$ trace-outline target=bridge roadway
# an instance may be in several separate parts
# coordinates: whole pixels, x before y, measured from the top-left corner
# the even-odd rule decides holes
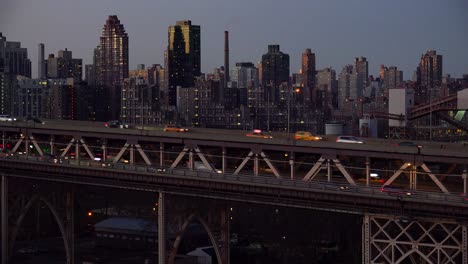
[[[382,213],[387,215],[419,217],[444,218],[456,219],[463,222],[468,221],[468,201],[459,195],[417,191],[412,195],[382,193],[379,188],[362,186],[343,186],[338,183],[322,182],[308,182],[300,180],[283,179],[261,176],[245,175],[221,174],[183,169],[169,169],[164,172],[159,172],[155,167],[133,165],[115,164],[109,167],[93,167],[89,161],[68,160],[61,164],[44,161],[40,161],[35,157],[17,156],[0,157],[0,169],[3,175],[13,178],[17,177],[22,178],[86,185],[104,186],[154,192],[163,192],[187,196],[194,196],[255,203],[280,205],[284,206],[335,211],[357,214],[372,213]]]
[[[112,139],[125,139],[132,138],[143,141],[158,141],[172,143],[190,143],[208,146],[250,148],[254,145],[266,150],[274,150],[290,152],[313,153],[367,157],[398,159],[409,161],[416,159],[427,162],[437,162],[461,164],[468,165],[468,145],[464,144],[454,143],[417,142],[424,146],[419,153],[417,147],[401,146],[396,145],[402,141],[366,138],[366,144],[348,144],[335,142],[336,136],[327,136],[321,141],[312,141],[294,140],[293,134],[275,132],[270,133],[274,138],[268,139],[247,137],[246,133],[250,131],[217,129],[192,128],[186,133],[164,132],[162,127],[148,126],[125,129],[105,127],[104,122],[75,121],[59,120],[44,120],[45,124],[22,122],[0,122],[0,130],[23,133],[28,131],[34,134],[63,135],[79,135],[85,137],[90,137]]]

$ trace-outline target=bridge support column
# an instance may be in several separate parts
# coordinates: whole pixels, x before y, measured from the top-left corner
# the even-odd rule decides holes
[[[130,164],[133,165],[134,165],[134,145],[132,145],[134,144],[130,145]]]
[[[221,227],[221,256],[222,264],[229,264],[230,262],[230,212],[229,208],[224,208],[221,212],[221,223],[220,221]]]
[[[50,154],[55,156],[55,151],[54,147],[55,143],[55,137],[56,136],[52,135],[50,137],[50,143],[49,141],[50,149]]]
[[[190,170],[193,170],[194,168],[194,160],[193,151],[194,150],[190,149],[189,154],[189,162],[188,166]],[[210,168],[209,166],[208,168]]]
[[[370,219],[369,215],[365,214],[363,218],[362,237],[362,263],[365,264],[370,264],[370,236],[371,238],[370,231]]]
[[[2,131],[2,148],[5,149],[6,149],[5,140],[5,131]]]
[[[29,137],[26,136],[25,139],[25,153],[27,158],[29,155]]]
[[[1,248],[1,264],[7,264],[9,255],[9,238],[8,233],[9,235],[8,224],[8,178],[3,173],[1,176]]]
[[[163,167],[164,165],[164,143],[162,142],[160,142],[160,146],[159,149],[160,153],[159,158],[160,158],[159,163],[160,167]]]
[[[259,169],[258,165],[259,166],[258,154],[256,152],[254,155],[254,176],[258,176]]]
[[[370,184],[370,158],[368,157],[366,157],[366,163],[365,161],[366,169],[366,186],[369,186]]]
[[[289,157],[290,173],[290,177],[292,181],[295,177],[295,172],[294,163],[295,165],[294,158],[294,154],[295,153],[291,152]]]
[[[161,191],[159,192],[158,203],[158,256],[158,264],[166,264],[166,234],[165,203],[165,193]]]
[[[75,159],[78,163],[80,159],[80,155],[79,151],[80,149],[79,140],[76,140],[75,143]]]
[[[106,147],[107,143],[104,139],[101,149],[102,147],[103,155],[103,162],[106,162],[107,156],[107,149]]]
[[[226,167],[226,147],[222,147],[222,172],[225,173]]]
[[[70,264],[74,264],[75,262],[75,249],[74,218],[74,193],[75,192],[71,191],[67,193],[66,202],[66,235],[68,240],[69,250],[70,253],[68,263]]]
[[[330,159],[327,159],[327,181],[330,182],[331,182],[332,173],[331,168],[331,164]]]
[[[463,181],[463,190],[464,190],[463,192],[466,197],[467,194],[467,186],[468,188],[467,184],[468,172],[466,168],[463,171],[462,177]]]

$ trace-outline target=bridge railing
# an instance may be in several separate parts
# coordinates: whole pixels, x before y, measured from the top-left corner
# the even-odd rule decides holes
[[[301,179],[297,179],[279,178],[260,175],[256,176],[249,174],[241,174],[219,173],[207,171],[193,170],[182,168],[159,167],[138,165],[86,161],[68,160],[40,160],[38,157],[21,155],[15,156],[2,156],[0,159],[8,159],[25,160],[32,162],[48,163],[54,166],[65,166],[92,167],[111,170],[118,170],[138,172],[148,175],[163,176],[174,176],[188,178],[193,178],[245,184],[253,184],[262,186],[309,190],[313,190],[318,192],[335,193],[339,195],[345,194],[349,196],[364,196],[397,199],[403,202],[409,200],[436,204],[445,203],[466,204],[468,208],[468,198],[459,194],[418,191],[400,190],[396,192],[383,192],[381,187],[375,187],[358,184],[353,186],[343,182],[313,181],[305,181]]]

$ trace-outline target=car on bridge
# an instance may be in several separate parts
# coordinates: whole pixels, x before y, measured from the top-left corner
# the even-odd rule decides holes
[[[168,125],[164,127],[163,131],[168,132],[188,132],[189,130],[190,129],[179,127],[181,126],[172,125]]]
[[[105,123],[106,128],[107,127],[112,128],[129,128],[131,127],[127,124],[124,124],[118,120],[111,120]]]
[[[412,141],[402,141],[404,142],[400,142],[396,145],[400,146],[404,146],[415,147],[420,148],[424,147],[422,145]]]
[[[338,136],[336,140],[336,142],[341,143],[354,143],[361,144],[365,143],[365,141],[356,137],[352,136]]]
[[[297,131],[294,136],[294,139],[297,140],[315,141],[323,140],[322,139],[322,137],[318,136],[306,131]]]
[[[387,193],[391,195],[398,195],[396,196],[405,195],[410,196],[414,194],[414,192],[410,190],[403,189],[402,187],[391,185],[385,185],[381,187],[381,192],[383,192]]]
[[[17,121],[17,119],[13,117],[12,117],[9,115],[0,115],[0,121],[9,121],[7,122]]]
[[[261,138],[270,139],[274,137],[270,135],[268,135],[263,133],[262,130],[258,129],[255,129],[251,132],[246,134],[247,137]]]

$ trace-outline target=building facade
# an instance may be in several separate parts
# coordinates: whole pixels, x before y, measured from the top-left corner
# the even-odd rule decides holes
[[[168,104],[174,106],[177,104],[177,87],[184,87],[182,88],[194,87],[194,78],[201,75],[201,50],[200,25],[193,25],[189,19],[184,21],[177,21],[175,25],[169,26],[168,33],[167,65],[168,75]]]
[[[301,80],[301,86],[303,87],[304,99],[305,103],[315,102],[315,98],[316,96],[315,92],[316,84],[315,86],[316,64],[316,60],[315,53],[311,53],[311,49],[306,49],[304,53],[302,53],[301,68],[302,77]]]
[[[106,115],[108,119],[119,119],[121,107],[120,108],[121,87],[123,82],[129,75],[129,60],[128,35],[116,15],[109,16],[103,28],[101,37],[100,38],[100,45],[95,51],[95,55],[100,56],[96,68],[99,72],[98,77],[98,84],[104,87],[106,95],[102,102],[106,105],[107,111]]]
[[[280,45],[268,45],[268,52],[262,56],[262,83],[263,87],[268,90],[267,95],[272,101],[279,101],[279,86],[284,82],[289,83],[289,70],[290,60],[289,55],[284,53],[280,51]]]

